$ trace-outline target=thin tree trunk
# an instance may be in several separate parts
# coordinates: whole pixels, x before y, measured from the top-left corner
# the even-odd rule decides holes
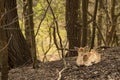
[[[35,38],[34,29],[33,16],[32,4],[33,4],[32,0],[23,0],[24,2],[24,6],[23,10],[25,22],[25,31],[27,44],[28,44],[31,51],[31,53],[33,64],[33,68],[36,68],[37,67],[36,60],[37,62],[36,49]]]
[[[116,30],[117,17],[116,19],[115,12],[115,8],[116,0],[111,0],[111,17],[112,21],[111,19],[112,25],[109,31],[110,31],[108,37],[106,38],[108,38],[107,40],[109,47],[114,39],[114,37],[116,33],[115,28]]]
[[[30,20],[29,21],[30,16],[34,15],[29,13],[29,7],[30,9],[29,5],[28,7],[29,3],[28,4],[29,0],[23,0],[23,10],[24,20],[25,34],[26,41],[30,49],[31,47],[31,29],[29,24],[31,23],[29,22]],[[33,25],[34,24],[30,25],[33,26]]]
[[[96,20],[97,10],[98,4],[98,0],[95,0],[94,15],[93,16],[93,26],[92,33],[92,37],[90,49],[93,49],[95,41],[95,37],[96,27]]]
[[[101,31],[102,29],[102,23],[103,15],[102,14],[103,2],[102,0],[99,0],[99,6],[98,11],[99,9],[98,22],[98,26]],[[102,39],[100,34],[98,30],[97,35],[97,45],[100,46],[102,45]]]
[[[30,48],[32,57],[33,64],[33,68],[37,68],[38,67],[37,62],[36,49],[36,45],[35,38],[34,29],[33,16],[33,12],[32,7],[33,3],[32,0],[28,0],[28,9],[29,7],[28,11],[28,15],[30,15],[29,18],[29,24],[30,30],[31,44],[31,50]]]

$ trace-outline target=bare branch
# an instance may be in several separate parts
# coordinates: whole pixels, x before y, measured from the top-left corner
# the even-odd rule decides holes
[[[87,14],[93,18],[93,15],[88,11],[87,10]]]
[[[63,48],[62,41],[62,39],[59,33],[58,23],[56,19],[56,17],[51,6],[50,7],[50,9],[53,16],[54,22],[55,20],[57,34],[59,38],[60,42],[60,47]],[[62,58],[64,56],[63,53],[64,55],[63,50],[61,50],[62,54]],[[46,0],[49,5],[51,5],[50,4],[49,0]],[[55,27],[53,28],[55,29]],[[54,30],[54,31],[55,31],[56,30]],[[57,47],[58,49],[58,46]]]
[[[53,0],[51,0],[48,5],[46,10],[45,11],[43,16],[38,26],[37,33],[36,31],[35,37],[36,37],[39,31],[41,25],[46,16],[48,10],[52,1]]]

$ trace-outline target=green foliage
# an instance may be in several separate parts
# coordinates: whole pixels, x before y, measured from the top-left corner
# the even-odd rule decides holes
[[[50,33],[51,33],[51,37],[53,33],[52,27],[56,24],[53,24],[53,16],[50,10],[50,9],[49,7],[48,11],[46,11],[48,6],[48,4],[46,0],[33,0],[33,9],[34,13],[33,11],[34,21],[34,25],[35,35],[36,33],[38,28],[41,21],[43,21],[40,26],[39,32],[38,33],[36,37],[36,40],[37,52],[39,56],[39,53],[42,54],[49,48],[49,45],[51,44],[53,45],[50,51],[48,52],[50,53],[54,53],[54,50],[56,53],[56,49],[53,41],[53,37],[52,37],[52,41],[50,44]],[[60,34],[62,37],[63,41],[67,40],[66,39],[66,33],[64,25],[65,27],[65,0],[52,0],[51,5],[52,8],[56,17],[58,24],[60,32]],[[24,35],[25,30],[24,32],[25,27],[24,29],[23,11],[23,2],[21,0],[19,1],[18,2],[18,6],[19,6],[18,8],[19,20],[21,28],[21,29]],[[45,16],[44,20],[43,20],[44,15],[45,15]],[[48,30],[51,29],[51,31]],[[44,50],[42,49],[43,47],[44,49]]]
[[[49,48],[50,40],[50,32],[52,37],[53,30],[52,30],[55,25],[52,13],[51,14],[50,8],[48,8],[48,12],[47,10],[46,12],[48,5],[47,0],[38,0],[33,0],[33,9],[34,13],[33,11],[34,21],[34,26],[35,34],[37,31],[40,23],[42,20],[42,23],[41,23],[39,31],[36,37],[36,41],[37,49],[38,53],[42,54],[43,53]],[[65,21],[65,0],[52,0],[52,2],[51,2],[51,6],[53,10],[56,17],[56,19],[58,23],[60,34],[62,38],[63,43],[64,43],[67,37],[65,27],[66,26]],[[96,24],[98,24],[98,18],[99,20],[98,16],[100,13],[101,12],[102,17],[101,22],[102,26],[97,25],[102,28],[100,29],[102,30],[100,30],[102,34],[106,41],[107,39],[106,35],[109,33],[106,31],[109,31],[111,27],[109,26],[113,25],[110,23],[111,17],[111,11],[110,13],[111,5],[111,1],[107,0],[109,1],[107,3],[103,2],[104,8],[106,5],[108,13],[106,13],[105,9],[101,8],[100,12],[99,13],[99,9],[96,17]],[[91,37],[92,29],[91,31],[92,26],[93,25],[91,25],[93,21],[90,20],[93,20],[94,7],[95,1],[91,0],[89,0],[88,8],[88,12],[90,12],[86,15],[88,15],[88,22],[91,21],[88,25],[88,33],[90,34],[87,34],[88,46],[91,42]],[[22,0],[18,0],[18,8],[19,20],[22,32],[24,33],[25,32],[24,29],[23,10],[22,12],[23,7],[23,3]],[[119,12],[120,12],[119,10],[120,6],[120,1],[117,1],[115,8],[115,15],[120,14]],[[53,45],[50,51],[49,52],[49,53],[53,53],[57,51],[53,41],[53,36],[52,39],[51,44]],[[119,26],[119,22],[120,18],[118,18],[117,21],[118,21],[116,27],[117,25],[116,30],[116,32],[119,33],[120,28],[117,26]],[[81,12],[82,8],[82,4],[80,4],[80,17],[81,19],[82,10]],[[96,36],[95,41],[95,46],[97,46],[97,40],[98,40]],[[110,18],[109,20],[107,16],[107,14]],[[57,35],[57,39],[59,43],[58,37]],[[82,21],[80,23],[82,26]],[[97,33],[96,35],[97,37],[98,32],[95,33]],[[103,45],[103,42],[100,44]],[[44,46],[44,50],[42,49]],[[51,29],[51,31],[48,30]],[[51,0],[48,0],[49,1],[51,1]],[[45,19],[44,17],[45,15]],[[84,36],[83,37],[84,39]]]

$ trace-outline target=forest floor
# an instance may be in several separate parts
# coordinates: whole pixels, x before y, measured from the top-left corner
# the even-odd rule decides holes
[[[114,48],[109,48],[102,51],[100,51],[100,52],[102,56],[102,61],[100,63],[92,65],[93,66],[85,67],[87,66],[77,67],[75,64],[75,60],[76,60],[75,56],[74,58],[66,58],[67,63],[67,67],[64,67],[63,60],[59,60],[50,62],[43,63],[39,63],[39,68],[37,69],[32,69],[32,67],[30,66],[26,67],[22,67],[10,70],[9,73],[9,80],[120,80],[120,47],[116,47]]]

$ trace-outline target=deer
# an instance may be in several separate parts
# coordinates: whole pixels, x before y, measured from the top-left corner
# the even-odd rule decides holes
[[[81,48],[75,47],[75,49],[78,53],[78,55],[76,61],[76,65],[79,66],[91,66],[91,65],[99,63],[101,60],[101,56],[96,50],[92,49],[91,50],[91,51],[86,50],[86,48],[80,47]]]

